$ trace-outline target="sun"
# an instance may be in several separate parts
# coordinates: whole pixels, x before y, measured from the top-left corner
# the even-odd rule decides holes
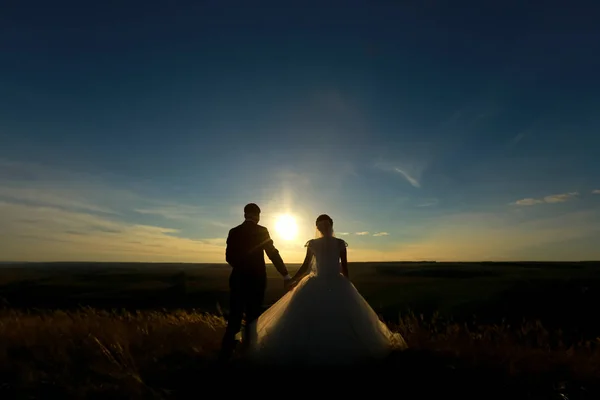
[[[286,214],[280,216],[277,220],[275,226],[276,232],[285,240],[292,240],[296,238],[298,231],[297,225],[295,219],[290,215]]]

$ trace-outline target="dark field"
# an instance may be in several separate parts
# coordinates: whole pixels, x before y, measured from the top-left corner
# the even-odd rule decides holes
[[[161,264],[48,263],[44,264],[0,264],[0,297],[5,305],[0,317],[0,395],[34,397],[81,398],[99,396],[131,398],[157,398],[186,397],[186,389],[205,393],[211,374],[221,371],[214,364],[228,304],[227,278],[230,271],[227,265]],[[600,319],[596,315],[600,302],[600,263],[354,263],[349,266],[352,281],[382,318],[405,336],[411,350],[402,354],[395,354],[385,363],[378,365],[378,376],[392,385],[394,379],[423,395],[444,385],[448,392],[473,393],[484,398],[596,398],[594,383],[600,375],[597,346],[600,342]],[[283,295],[282,280],[271,267],[266,307]],[[418,385],[435,379],[440,385]],[[243,359],[232,366],[245,367]],[[228,369],[219,376],[232,376]]]
[[[540,319],[545,326],[558,328],[590,338],[600,337],[600,322],[591,317],[600,303],[600,265],[593,263],[456,263],[356,263],[349,266],[353,283],[372,306],[386,321],[397,322],[400,313],[412,311],[429,317],[436,312],[443,316],[453,317],[455,321],[490,323]],[[72,309],[87,307],[111,310],[183,309],[214,313],[227,310],[229,266],[217,264],[157,264],[50,263],[46,264],[6,265],[0,267],[0,298],[12,309]],[[273,268],[269,268],[269,281],[265,307],[274,302],[283,294],[282,281]],[[292,265],[290,270],[295,271],[299,266]]]

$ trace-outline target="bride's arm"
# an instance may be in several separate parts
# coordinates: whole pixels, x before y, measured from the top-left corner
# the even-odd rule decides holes
[[[347,255],[347,251],[346,247],[343,247],[340,253],[341,264],[342,274],[347,278],[349,278],[348,269]]]
[[[301,267],[300,268],[292,278],[292,281],[295,281],[300,278],[307,273],[311,265],[312,257],[313,256],[311,251],[307,246],[307,250],[305,258]]]

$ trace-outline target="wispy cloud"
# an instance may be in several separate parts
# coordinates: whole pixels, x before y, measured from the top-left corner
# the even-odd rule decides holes
[[[593,190],[592,193],[595,194],[600,194],[600,189],[596,190]]]
[[[523,199],[518,200],[513,204],[521,206],[530,206],[543,203],[545,202],[542,200],[531,198],[525,198]]]
[[[138,208],[134,210],[136,213],[160,216],[167,219],[182,220],[187,220],[200,217],[204,211],[201,207],[197,207],[188,205],[174,204],[166,204],[156,207],[142,208]]]
[[[557,194],[544,197],[544,201],[547,203],[559,203],[568,201],[570,199],[575,197],[579,195],[579,193],[577,192],[570,192],[572,193]]]
[[[210,238],[208,239],[202,239],[201,242],[204,243],[216,246],[220,248],[224,248],[226,245],[226,238]]]
[[[531,206],[544,203],[562,203],[570,200],[580,195],[578,192],[568,192],[570,193],[557,194],[546,196],[542,198],[538,199],[534,198],[526,198],[518,200],[512,204],[519,206]]]
[[[97,176],[63,170],[41,165],[9,161],[5,159],[0,159],[0,200],[43,206],[57,207],[63,209],[119,215],[135,213],[148,216],[156,216],[171,220],[189,221],[202,219],[205,223],[214,225],[215,216],[204,207],[181,203],[163,198],[157,198],[129,189],[118,188]]]
[[[219,221],[209,221],[210,225],[221,228],[231,228],[232,226],[223,222]]]
[[[404,178],[408,183],[414,187],[419,188],[421,187],[420,178],[421,173],[417,170],[413,171],[414,168],[401,167],[390,162],[379,161],[375,163],[375,167],[383,171],[390,172],[397,174]]]
[[[511,146],[515,146],[516,145],[521,141],[522,141],[528,132],[526,131],[525,131],[516,135],[515,137],[511,139],[510,144]]]
[[[0,253],[3,259],[36,261],[45,260],[83,260],[164,261],[169,260],[222,262],[224,251],[224,239],[198,239],[201,226],[222,228],[226,225],[217,221],[218,216],[201,207],[149,196],[109,185],[99,177],[37,165],[0,159]],[[194,221],[194,228],[187,232],[182,230],[187,226],[186,221]],[[155,222],[150,216],[165,218],[165,222]]]
[[[117,212],[108,207],[103,206],[96,204],[78,189],[71,188],[31,187],[9,186],[0,186],[0,200],[22,202],[37,205],[45,205],[100,213],[117,214]]]
[[[419,207],[429,207],[437,205],[439,202],[439,200],[437,199],[429,199],[425,200],[416,206]]]
[[[0,161],[0,254],[3,259],[38,261],[73,261],[220,262],[224,262],[226,224],[228,217],[216,214],[202,205],[178,204],[175,199],[153,198],[131,190],[124,190],[76,173],[62,173],[17,163],[7,166]],[[535,220],[537,212],[515,217],[513,211],[505,209],[505,213],[463,214],[437,217],[431,225],[421,219],[415,227],[419,234],[397,240],[397,233],[388,236],[386,232],[341,232],[336,235],[352,235],[359,246],[352,248],[352,260],[359,261],[431,260],[534,259],[588,259],[600,256],[597,245],[600,232],[600,212],[591,210]],[[577,191],[536,198],[522,199],[512,204],[522,205],[557,204],[578,197]],[[281,242],[276,245],[283,247],[285,261],[298,262],[305,256],[302,244]],[[208,227],[208,234],[186,230],[187,225],[196,225],[199,220]],[[369,236],[389,238],[370,241],[374,244],[359,248],[361,241],[369,242]],[[313,214],[307,220],[308,234],[313,235]],[[370,227],[362,222],[354,222],[355,229]],[[422,205],[431,199],[420,199]],[[234,210],[237,216],[241,206]],[[194,224],[185,224],[190,218]],[[590,193],[600,194],[600,189]]]
[[[401,175],[413,186],[419,188],[421,187],[420,183],[417,179],[412,176],[407,172],[401,169],[396,167],[395,169],[394,167],[394,171]]]
[[[600,211],[588,210],[540,218],[524,220],[507,213],[461,213],[439,217],[433,225],[419,239],[386,244],[385,247],[375,246],[365,248],[353,247],[353,260],[360,261],[437,260],[443,261],[517,260],[526,261],[588,260],[600,259],[600,250],[597,245],[600,235]]]
[[[0,159],[0,200],[44,206],[48,206],[111,214],[119,214],[119,208],[125,208],[132,204],[147,203],[147,198],[140,196],[128,189],[119,188],[108,184],[102,178],[79,172],[75,172],[44,165]]]
[[[125,222],[98,215],[55,208],[0,202],[0,224],[5,228],[0,235],[0,252],[5,259],[20,261],[95,261],[99,260],[114,261],[154,261],[222,262],[226,240],[222,238],[211,238],[198,240],[176,236],[181,233],[178,229]]]

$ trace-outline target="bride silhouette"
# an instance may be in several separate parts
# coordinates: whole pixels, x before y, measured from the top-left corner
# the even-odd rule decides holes
[[[353,364],[384,357],[394,348],[405,348],[406,344],[401,336],[390,331],[360,294],[348,278],[346,242],[335,237],[333,233],[333,220],[327,215],[321,215],[316,219],[317,238],[306,243],[307,250],[306,257],[301,267],[293,278],[292,289],[260,316],[253,331],[256,335],[250,356],[256,361],[266,364],[309,365]]]

